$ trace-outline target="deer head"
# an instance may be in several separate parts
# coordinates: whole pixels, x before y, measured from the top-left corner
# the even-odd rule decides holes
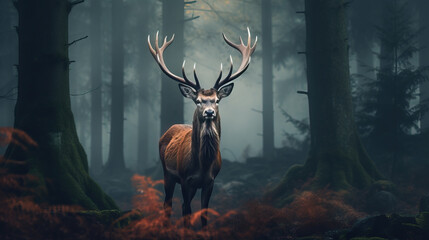
[[[249,28],[247,28],[248,34],[248,42],[245,46],[240,36],[240,44],[236,44],[232,42],[222,33],[223,37],[227,44],[236,49],[241,53],[242,57],[241,63],[237,71],[233,74],[233,63],[231,55],[230,58],[230,67],[227,76],[222,79],[222,63],[220,66],[220,73],[213,87],[207,90],[201,88],[195,69],[195,63],[193,70],[195,83],[190,81],[187,77],[184,70],[186,61],[183,62],[182,69],[182,77],[177,76],[170,71],[165,64],[163,56],[164,50],[174,41],[174,34],[168,42],[166,36],[161,47],[158,44],[159,40],[158,38],[159,32],[157,32],[155,39],[155,49],[152,47],[149,34],[148,39],[148,45],[151,53],[163,72],[172,79],[179,82],[179,88],[183,96],[193,100],[197,107],[198,119],[202,121],[212,120],[218,118],[218,105],[221,99],[229,96],[233,89],[234,83],[229,83],[246,71],[250,63],[251,56],[255,50],[257,41],[257,36],[252,47],[251,45],[251,37]]]

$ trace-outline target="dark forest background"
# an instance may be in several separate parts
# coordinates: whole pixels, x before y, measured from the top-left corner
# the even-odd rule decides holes
[[[84,219],[112,223],[126,228],[131,220],[142,216],[126,215],[143,206],[157,206],[149,196],[136,205],[136,198],[143,185],[152,189],[155,180],[162,179],[162,168],[159,160],[158,139],[174,123],[191,123],[195,104],[181,95],[176,83],[164,76],[149,53],[147,44],[148,34],[153,38],[159,29],[161,37],[175,35],[175,40],[166,52],[165,58],[170,69],[179,76],[183,60],[187,60],[186,72],[190,74],[194,61],[203,89],[213,85],[221,64],[228,66],[230,53],[235,63],[240,63],[240,56],[222,40],[222,32],[235,42],[241,36],[245,39],[247,26],[259,42],[248,70],[236,81],[233,93],[219,105],[222,121],[221,151],[223,162],[222,170],[215,182],[215,191],[210,206],[222,214],[244,206],[250,200],[259,201],[247,209],[255,209],[236,223],[236,230],[248,224],[262,224],[253,220],[269,214],[276,217],[274,222],[288,222],[261,232],[252,231],[252,237],[263,237],[323,235],[329,230],[351,227],[357,220],[370,215],[377,215],[347,232],[338,231],[331,234],[348,238],[362,236],[361,228],[377,229],[364,236],[406,239],[423,239],[428,236],[429,130],[428,102],[429,98],[429,2],[424,0],[305,0],[160,0],[87,0],[83,1],[47,0],[43,3],[29,0],[0,0],[0,148],[2,179],[18,178],[19,192],[2,185],[2,192],[15,198],[31,196],[35,204],[73,205],[103,213],[85,212]],[[290,212],[300,216],[310,216],[301,222],[287,217]],[[394,231],[397,222],[415,227]],[[315,216],[303,210],[310,208],[327,214]],[[298,221],[303,227],[290,230],[289,225]],[[121,231],[111,238],[121,238],[130,232]],[[324,225],[312,224],[328,218]],[[137,238],[136,227],[130,231]],[[226,220],[220,226],[232,224]],[[179,189],[174,196],[180,199]],[[39,179],[27,179],[28,175]],[[15,232],[19,237],[20,227]]]

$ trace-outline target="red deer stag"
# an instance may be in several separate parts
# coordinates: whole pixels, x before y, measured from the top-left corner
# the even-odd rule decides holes
[[[191,212],[190,204],[198,188],[202,188],[201,197],[201,208],[207,210],[210,197],[213,189],[214,180],[221,168],[221,156],[219,148],[221,132],[220,119],[218,108],[218,104],[221,99],[229,96],[233,88],[231,81],[239,77],[248,68],[252,54],[255,50],[257,37],[252,47],[250,32],[248,28],[248,42],[246,47],[240,36],[240,44],[236,44],[227,39],[223,33],[223,37],[227,44],[239,51],[242,56],[242,61],[237,71],[232,74],[233,68],[232,58],[230,55],[230,68],[227,76],[222,80],[222,63],[219,75],[213,88],[206,90],[201,88],[195,71],[195,64],[193,68],[195,83],[191,82],[186,76],[184,69],[185,61],[182,66],[182,77],[177,76],[168,69],[163,58],[163,51],[173,42],[174,34],[168,42],[166,36],[160,48],[158,44],[158,31],[155,40],[155,50],[151,44],[149,35],[148,40],[149,49],[151,53],[163,72],[172,79],[179,82],[179,89],[184,97],[192,99],[197,107],[194,113],[192,125],[176,124],[170,127],[159,140],[159,151],[164,173],[164,183],[165,197],[164,206],[168,220],[171,214],[172,198],[176,183],[181,184],[183,199],[182,211],[185,221],[185,226],[189,227],[189,221],[187,217]],[[207,225],[207,211],[201,217],[203,227]]]

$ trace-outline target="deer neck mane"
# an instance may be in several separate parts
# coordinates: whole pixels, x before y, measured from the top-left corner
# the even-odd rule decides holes
[[[210,168],[211,164],[217,157],[219,151],[220,139],[220,116],[213,120],[206,121],[200,122],[198,118],[194,115],[192,135],[192,156],[194,160],[198,160],[199,166],[206,169]]]

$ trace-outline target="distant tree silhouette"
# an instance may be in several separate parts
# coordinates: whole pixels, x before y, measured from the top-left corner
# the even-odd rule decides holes
[[[381,26],[377,28],[377,33],[380,43],[380,52],[379,56],[380,62],[376,79],[365,78],[366,83],[361,94],[363,102],[361,108],[358,112],[359,126],[370,151],[382,171],[392,177],[402,166],[403,157],[413,151],[410,139],[411,131],[419,131],[418,122],[426,110],[423,104],[412,105],[412,101],[418,97],[417,90],[419,86],[426,78],[424,71],[427,67],[416,68],[411,62],[413,55],[418,54],[417,39],[420,31],[413,29],[413,19],[410,14],[409,6],[392,1],[386,4],[383,14],[384,18]]]
[[[124,146],[124,20],[125,16],[124,9],[124,4],[123,0],[114,0],[112,3],[112,65],[111,72],[112,70],[111,99],[111,123],[110,138],[108,159],[104,170],[108,174],[118,174],[125,171]]]
[[[273,54],[272,31],[272,21],[271,0],[265,0],[261,1],[262,19],[262,57],[263,65],[262,82],[263,82],[262,86],[263,108],[262,112],[263,118],[263,154],[264,158],[268,161],[272,161],[274,158],[274,121],[273,98]]]
[[[91,139],[90,150],[91,154],[90,163],[92,172],[98,174],[101,170],[103,165],[102,156],[102,104],[101,87],[102,83],[101,78],[101,0],[92,0],[90,3],[90,34],[91,48],[90,52],[91,76],[90,80],[93,91],[91,94]]]

